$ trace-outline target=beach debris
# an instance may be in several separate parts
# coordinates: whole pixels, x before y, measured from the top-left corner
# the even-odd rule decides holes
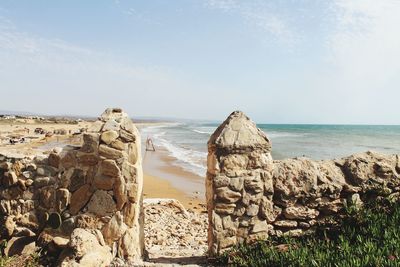
[[[35,134],[46,134],[46,132],[43,128],[37,127],[39,128],[35,128],[34,131]]]
[[[145,248],[150,260],[155,258],[166,257],[195,257],[204,256],[207,249],[207,228],[208,226],[207,215],[186,210],[180,202],[174,199],[145,199],[143,204],[145,212]]]

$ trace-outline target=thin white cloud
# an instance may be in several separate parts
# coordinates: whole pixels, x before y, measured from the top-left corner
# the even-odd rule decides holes
[[[291,28],[288,17],[275,7],[271,2],[261,1],[251,1],[229,0],[209,0],[205,2],[205,7],[212,9],[219,10],[223,12],[237,15],[247,24],[260,30],[268,35],[268,39],[263,37],[264,40],[271,40],[291,46],[295,45],[299,38],[298,34]]]
[[[337,23],[336,27],[328,40],[328,45],[332,53],[331,60],[339,69],[346,78],[351,81],[351,84],[361,88],[379,88],[383,86],[393,86],[400,81],[397,74],[400,72],[400,32],[399,28],[400,22],[400,1],[392,0],[354,0],[350,1],[346,0],[335,0],[335,7]]]
[[[15,110],[28,110],[39,113],[96,115],[106,107],[113,106],[120,106],[132,115],[158,116],[159,115],[181,117],[183,110],[190,108],[195,113],[196,105],[202,117],[208,118],[201,111],[205,102],[209,101],[207,95],[217,90],[203,83],[192,84],[177,70],[155,65],[147,66],[132,63],[132,59],[116,60],[110,55],[58,39],[48,39],[21,31],[13,25],[10,21],[0,20],[0,78],[1,82],[0,94],[11,100],[2,103],[2,109]],[[199,100],[196,104],[192,102],[182,103],[181,99],[190,99],[193,98]]]

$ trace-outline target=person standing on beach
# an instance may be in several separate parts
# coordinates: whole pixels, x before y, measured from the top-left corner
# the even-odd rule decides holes
[[[146,151],[155,151],[155,149],[152,139],[149,137],[147,137],[146,144]]]

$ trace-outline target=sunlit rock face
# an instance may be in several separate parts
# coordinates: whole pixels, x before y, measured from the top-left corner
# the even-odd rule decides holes
[[[273,161],[271,155],[271,143],[265,134],[242,112],[236,111],[231,114],[217,129],[208,142],[208,150],[206,188],[206,194],[209,222],[208,236],[209,256],[217,255],[239,243],[248,243],[258,239],[284,235],[298,236],[314,232],[319,227],[328,227],[340,221],[343,217],[345,205],[354,205],[359,208],[367,200],[382,196],[391,199],[397,199],[400,194],[400,164],[398,155],[383,155],[371,152],[362,153],[338,160],[315,161],[305,158],[299,158]]]
[[[60,262],[66,266],[84,263],[80,261],[92,261],[99,266],[108,266],[115,256],[132,261],[140,260],[143,255],[143,213],[142,202],[143,178],[141,161],[140,134],[126,113],[120,109],[114,108],[105,111],[83,135],[83,145],[79,147],[67,147],[62,150],[56,149],[46,158],[24,159],[0,158],[0,175],[1,179],[0,196],[0,213],[6,226],[1,236],[8,239],[15,235],[19,236],[30,235],[42,240],[41,236],[46,236],[45,246],[53,246],[70,252],[63,253]],[[70,241],[61,247],[53,242],[58,236]]]

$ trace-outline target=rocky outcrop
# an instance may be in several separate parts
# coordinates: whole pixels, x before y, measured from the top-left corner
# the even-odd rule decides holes
[[[144,246],[143,233],[143,216],[142,201],[143,179],[141,161],[140,135],[126,113],[119,109],[107,109],[82,137],[83,141],[82,146],[76,147],[71,146],[52,151],[48,157],[37,157],[33,159],[17,159],[0,156],[0,214],[3,224],[1,238],[6,239],[23,236],[35,236],[37,244],[53,251],[62,251],[60,264],[66,266],[81,264],[87,266],[85,262],[93,262],[93,266],[108,266],[115,255],[134,261],[142,259]],[[87,245],[85,240],[94,240],[93,235],[99,242],[86,250],[80,248]],[[60,240],[68,240],[67,244],[63,244]],[[83,241],[78,239],[86,237]]]
[[[400,163],[398,155],[383,155],[371,152],[362,153],[338,160],[326,161],[315,161],[305,158],[299,158],[273,161],[270,154],[271,145],[265,134],[257,128],[255,124],[241,112],[234,112],[228,118],[215,132],[211,137],[208,144],[208,168],[206,182],[206,193],[209,222],[208,238],[209,254],[216,255],[239,243],[248,242],[273,236],[289,235],[296,236],[313,232],[319,227],[328,227],[341,219],[346,205],[362,206],[363,202],[381,196],[398,199],[400,188]]]

